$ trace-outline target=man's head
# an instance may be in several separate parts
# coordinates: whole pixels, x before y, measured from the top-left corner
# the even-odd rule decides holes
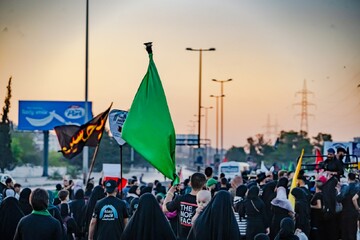
[[[106,181],[104,186],[105,186],[106,193],[110,194],[115,193],[117,189],[117,185],[116,181],[112,180],[107,180],[109,181]]]
[[[287,177],[287,171],[285,170],[280,170],[278,173],[278,179],[281,179],[283,177]]]
[[[351,182],[355,181],[356,177],[355,173],[351,172],[348,174],[348,178],[349,182]]]
[[[63,188],[62,187],[60,183],[58,184],[56,184],[56,190],[59,191]]]
[[[204,174],[197,172],[191,176],[191,180],[190,181],[192,189],[196,191],[200,191],[202,189],[206,182],[206,178]]]
[[[336,155],[338,159],[342,161],[343,159],[346,154],[346,150],[342,147],[338,147],[337,149],[337,153]]]
[[[10,178],[10,177],[6,179],[5,182],[5,183],[7,187],[12,187],[10,188],[14,187],[14,184],[12,178]]]
[[[62,190],[60,190],[58,194],[58,198],[62,201],[68,200],[67,199],[69,195],[69,191],[64,189]]]
[[[255,180],[259,183],[264,183],[266,179],[266,174],[264,172],[260,172],[262,173],[257,174],[257,179]]]
[[[132,186],[136,185],[137,187],[138,185],[138,180],[137,179],[133,179],[132,182]]]
[[[206,167],[204,173],[205,171],[205,173],[207,179],[211,178],[213,173],[213,169],[210,167]]]
[[[237,187],[243,184],[243,180],[242,177],[237,175],[237,176],[234,177],[234,180],[233,178],[231,182],[231,186],[233,189],[237,189]]]
[[[32,207],[35,211],[39,211],[46,210],[48,206],[49,201],[49,197],[47,191],[43,189],[39,188],[38,188],[31,192],[30,199],[30,203]]]
[[[19,194],[21,189],[21,185],[19,183],[15,183],[14,186],[14,188],[15,192]]]
[[[65,187],[69,186],[69,181],[67,179],[63,179],[63,186]]]
[[[222,178],[220,181],[221,185],[221,187],[227,187],[228,182],[226,178]]]
[[[333,148],[329,148],[327,151],[327,158],[329,159],[333,159],[335,155],[335,150]]]

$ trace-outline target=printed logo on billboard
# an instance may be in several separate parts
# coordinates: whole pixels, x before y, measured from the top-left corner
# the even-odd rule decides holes
[[[81,107],[76,105],[73,105],[66,109],[64,113],[65,117],[69,118],[70,119],[78,119],[85,116],[85,109]]]

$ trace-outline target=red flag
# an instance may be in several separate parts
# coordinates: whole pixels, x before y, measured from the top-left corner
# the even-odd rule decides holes
[[[223,162],[228,162],[228,159],[225,157],[224,156]]]
[[[315,150],[316,158],[315,162],[316,166],[316,170],[320,169],[319,168],[319,164],[322,162],[323,162],[323,158],[319,149],[317,147]]]

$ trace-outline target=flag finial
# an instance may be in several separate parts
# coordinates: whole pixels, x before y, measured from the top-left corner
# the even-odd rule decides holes
[[[149,54],[153,53],[152,52],[152,42],[148,42],[143,44],[146,46],[146,50],[148,53]]]

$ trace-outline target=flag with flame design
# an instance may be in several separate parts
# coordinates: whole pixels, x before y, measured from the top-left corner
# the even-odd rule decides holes
[[[97,116],[85,124],[80,126],[72,125],[64,125],[55,127],[54,129],[58,138],[59,143],[62,149],[60,150],[65,158],[70,159],[81,153],[84,146],[89,146],[96,147],[100,141],[102,136],[105,125],[111,106],[107,110]]]

